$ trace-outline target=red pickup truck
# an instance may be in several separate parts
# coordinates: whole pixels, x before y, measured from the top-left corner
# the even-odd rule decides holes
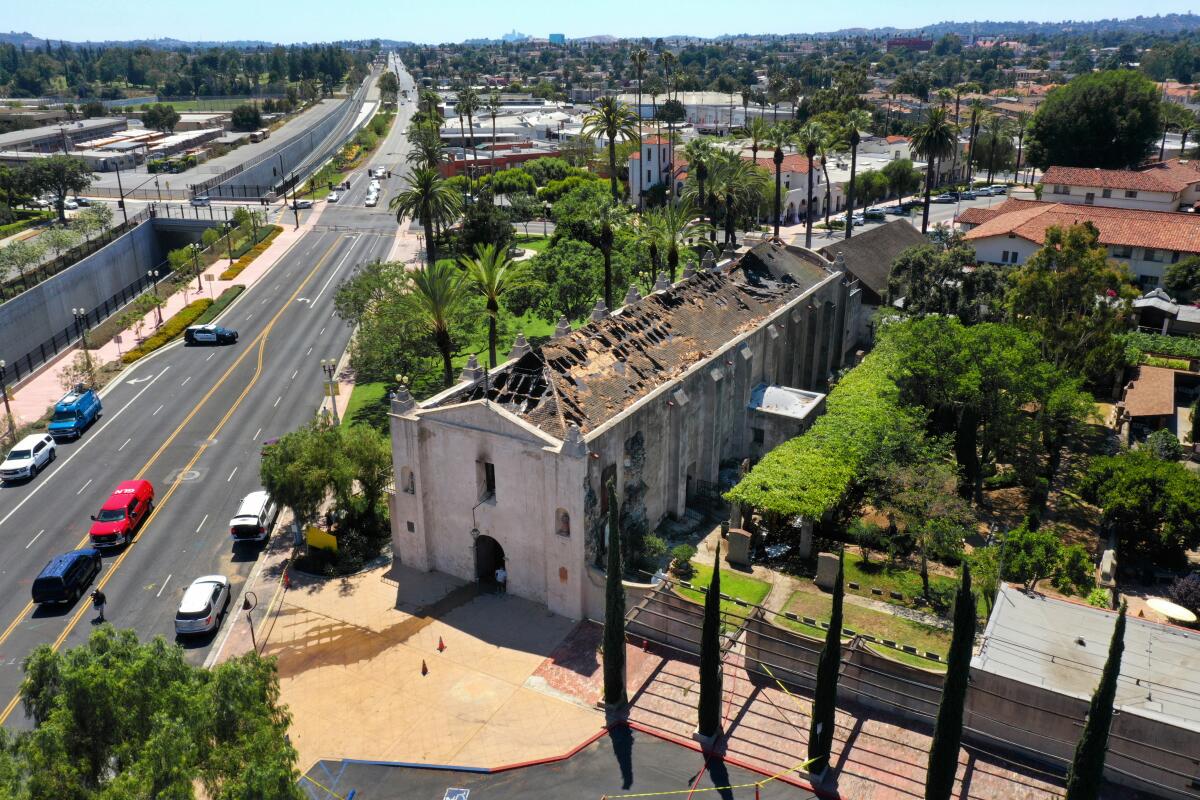
[[[154,492],[152,484],[145,480],[130,480],[120,483],[102,507],[98,514],[92,515],[93,522],[89,534],[93,547],[116,547],[131,541],[137,530],[149,514],[153,506]]]

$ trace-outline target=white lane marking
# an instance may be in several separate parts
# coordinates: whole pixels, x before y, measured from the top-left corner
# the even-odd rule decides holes
[[[310,302],[310,308],[315,304],[326,290],[337,275],[342,266],[353,252],[354,246],[353,243],[345,255],[338,263],[330,276],[318,293]]]
[[[186,383],[190,381],[191,377],[192,376],[187,376],[181,384],[181,387],[186,385]]]
[[[212,358],[215,354],[216,353],[210,353],[209,356],[207,356],[205,360],[206,362]]]
[[[324,327],[322,327],[319,332],[318,335],[318,336],[323,335],[324,332],[326,328]]]
[[[208,513],[203,518],[199,524],[196,529],[197,535],[203,527],[208,518]]]
[[[161,411],[165,404],[161,404],[152,414],[152,416],[154,416]]]
[[[77,496],[81,494],[93,481],[93,479],[89,479],[77,492]]]
[[[124,449],[124,447],[130,443],[131,441],[131,437],[126,439],[124,443],[118,448],[118,452],[119,452]]]
[[[265,305],[269,298],[270,297],[265,297],[260,304],[261,305]]]
[[[277,407],[281,401],[281,396],[279,396],[273,405],[273,408]]]
[[[312,352],[314,348],[312,347],[310,347],[306,353],[306,356],[311,355]]]
[[[173,575],[173,573],[168,575],[164,581],[157,594],[156,593],[156,598],[160,598],[162,594]]]
[[[32,544],[45,532],[45,529],[41,529],[25,547],[25,549],[29,549]]]
[[[167,366],[144,387],[127,403],[110,416],[106,414],[107,420],[101,427],[79,446],[75,448],[71,455],[60,463],[59,467],[49,476],[43,480],[10,511],[0,521],[0,527],[41,489],[48,485],[51,480],[90,444],[98,439],[99,435],[148,389],[152,386],[155,381],[169,370],[171,366]]]
[[[231,482],[239,467],[235,466],[231,473],[230,474],[227,479],[227,482]]]
[[[291,380],[294,380],[296,377],[298,373],[298,369],[295,371],[294,371],[291,377]]]
[[[246,321],[249,321],[253,316],[253,312],[246,317]]]
[[[256,441],[261,433],[262,428],[258,428],[255,433],[251,439]]]

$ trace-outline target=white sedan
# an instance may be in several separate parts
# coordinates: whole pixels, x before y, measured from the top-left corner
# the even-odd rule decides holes
[[[339,199],[339,194],[336,192],[331,192],[326,196],[327,203],[337,203]]]
[[[175,630],[177,635],[201,634],[210,632],[218,628],[230,602],[231,596],[229,581],[224,575],[210,575],[195,579],[187,589],[180,603],[175,620]]]

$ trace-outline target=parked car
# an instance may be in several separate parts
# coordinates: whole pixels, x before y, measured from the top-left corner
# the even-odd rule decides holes
[[[221,575],[210,575],[195,579],[185,592],[176,614],[175,623],[175,630],[178,636],[211,632],[219,626],[229,604],[231,595],[228,578]]]
[[[335,191],[336,192],[331,192],[326,196],[327,203],[337,203],[339,199],[339,194]]]
[[[968,200],[977,199],[978,196],[975,191],[970,190],[960,193],[959,199],[964,200]]]
[[[854,214],[852,217],[852,224],[857,226],[865,224],[865,217],[861,214]]]
[[[903,215],[908,213],[907,208],[901,204],[888,206],[884,209],[885,213],[895,215]]]
[[[48,432],[57,441],[78,439],[86,428],[99,417],[102,410],[102,403],[96,392],[79,385],[60,399],[55,405],[54,414],[48,426]]]
[[[881,221],[885,219],[884,211],[879,208],[874,208],[872,209],[867,209],[863,214],[864,218],[869,221]]]
[[[192,197],[190,201],[191,206],[198,207],[206,207],[211,205],[211,201],[210,197],[206,195]]]
[[[278,512],[278,506],[271,498],[268,492],[260,490],[248,494],[241,502],[235,515],[230,522],[230,533],[235,543],[242,541],[264,542],[269,536]]]
[[[378,195],[374,194],[368,194],[365,201],[365,205],[368,207],[373,207],[377,205],[378,201]]]
[[[102,561],[100,552],[92,547],[73,551],[55,557],[50,560],[34,580],[32,586],[32,599],[35,604],[68,603],[77,601],[101,570]]]
[[[63,206],[65,210],[77,210],[79,207],[78,203],[74,200],[69,198],[63,201]]]
[[[0,466],[0,481],[7,482],[33,478],[56,458],[56,446],[54,438],[48,434],[34,434],[25,437],[14,446]]]
[[[293,202],[291,207],[295,210],[302,210],[312,208],[313,204],[312,200],[308,199],[298,199]]]
[[[93,524],[88,532],[94,547],[116,547],[131,541],[141,525],[149,515],[153,507],[154,492],[152,484],[146,480],[129,480],[121,482],[103,505],[98,514],[92,515]]]
[[[974,194],[978,197],[990,197],[994,195],[994,192],[991,187],[981,187],[974,190]]]
[[[239,334],[236,330],[212,324],[190,326],[185,331],[185,344],[231,344],[236,342]]]
[[[1006,195],[1008,192],[1009,186],[1000,184],[1002,185],[993,185],[989,187],[991,190],[993,195]]]
[[[81,197],[72,198],[78,207],[87,207],[92,205],[92,201],[90,199]]]

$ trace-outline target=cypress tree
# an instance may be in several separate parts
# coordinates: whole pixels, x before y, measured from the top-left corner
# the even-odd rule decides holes
[[[955,782],[961,738],[965,700],[976,627],[975,598],[971,588],[971,576],[969,566],[964,562],[962,576],[955,600],[953,616],[953,634],[948,656],[948,665],[928,762],[924,800],[950,800]]]
[[[1065,800],[1096,800],[1103,784],[1103,772],[1107,748],[1107,741],[1114,710],[1114,702],[1124,646],[1123,639],[1126,623],[1126,604],[1122,603],[1114,628],[1107,659],[1097,688],[1093,696],[1084,728],[1076,749],[1067,778]]]
[[[720,662],[720,579],[719,575],[720,553],[720,544],[718,541],[712,575],[705,599],[700,648],[700,689],[698,703],[698,732],[703,736],[715,736],[720,730],[721,681]]]
[[[809,771],[812,775],[825,772],[831,752],[834,737],[837,688],[840,666],[844,587],[844,548],[839,557],[839,568],[834,582],[830,621],[824,645],[819,659],[808,747]]]
[[[607,494],[609,514],[608,525],[609,529],[606,586],[606,608],[603,647],[604,681],[604,701],[611,706],[624,705],[627,701],[625,681],[625,598],[622,581],[623,569],[620,534],[618,524],[619,516],[614,483],[611,479],[604,488]]]

